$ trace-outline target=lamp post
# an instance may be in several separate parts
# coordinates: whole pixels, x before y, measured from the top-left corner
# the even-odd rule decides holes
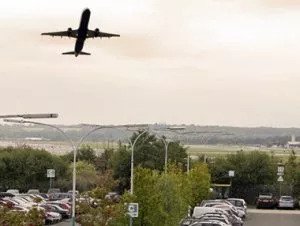
[[[56,113],[44,113],[40,114],[23,114],[7,115],[0,115],[0,118],[15,118],[32,119],[39,119],[54,118],[58,118],[58,114]]]
[[[129,139],[129,142],[131,146],[131,170],[130,187],[130,194],[133,195],[134,183],[133,185],[134,179],[134,148],[136,143],[141,136],[147,132],[147,130],[145,130],[139,134],[135,139],[133,142]]]
[[[165,149],[165,173],[167,173],[167,169],[168,159],[168,150],[169,144],[172,142],[170,141],[165,140],[167,139],[161,138],[162,142],[163,141]]]
[[[73,175],[72,196],[72,225],[75,226],[75,215],[76,207],[75,209],[76,201],[76,163],[77,151],[80,146],[87,137],[94,132],[101,129],[107,128],[111,128],[132,127],[137,127],[137,125],[124,125],[110,126],[92,125],[95,127],[92,129],[83,136],[81,137],[79,142],[75,145],[72,139],[60,128],[54,125],[43,123],[33,121],[19,120],[8,119],[4,119],[5,122],[20,123],[26,123],[39,125],[53,128],[60,132],[65,138],[68,141],[72,148],[74,154],[73,159]]]
[[[191,155],[187,154],[187,174],[189,174],[190,168],[190,156]]]
[[[283,163],[282,162],[278,162],[277,171],[277,175],[279,176],[277,180],[279,183],[279,196],[281,196],[282,190],[282,182],[285,180],[283,179],[285,167]]]
[[[168,152],[169,144],[174,141],[167,141],[166,137],[165,136],[161,136],[161,137],[159,136],[163,143],[164,144],[165,152],[165,165],[164,169],[165,173],[167,173],[168,159]],[[185,130],[185,127],[180,127],[176,126],[178,127],[167,127],[166,129],[170,131],[175,132],[183,130]]]
[[[134,183],[134,148],[136,143],[141,136],[142,138],[142,135],[146,133],[149,130],[143,130],[134,140],[132,143],[131,139],[128,139],[128,141],[131,147],[131,168],[130,185],[130,194],[133,195]],[[132,226],[133,224],[133,218],[134,217],[130,216],[129,220],[129,225]]]

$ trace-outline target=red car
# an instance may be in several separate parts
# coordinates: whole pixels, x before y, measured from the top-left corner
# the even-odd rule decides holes
[[[265,195],[259,195],[259,196],[256,201],[256,207],[259,208],[270,208],[272,209],[276,207],[277,205],[277,199],[271,194],[265,194],[267,195],[263,194]]]

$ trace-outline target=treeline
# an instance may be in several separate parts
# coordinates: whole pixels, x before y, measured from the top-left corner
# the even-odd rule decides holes
[[[226,194],[226,196],[235,196],[243,198],[249,202],[247,203],[254,203],[259,193],[272,193],[275,195],[279,196],[280,186],[280,182],[276,181],[278,180],[277,170],[278,164],[285,165],[284,182],[281,183],[282,191],[282,195],[291,195],[300,198],[300,162],[298,161],[294,151],[291,151],[290,155],[286,160],[266,153],[257,151],[249,152],[239,151],[238,153],[216,158],[214,161],[209,163],[209,166],[212,178],[212,182],[218,184],[227,184],[232,183],[232,186],[230,190],[230,194]],[[228,174],[229,170],[235,170],[235,175],[231,179]]]
[[[62,156],[53,155],[43,150],[37,150],[25,146],[15,148],[9,147],[0,149],[0,190],[4,191],[8,189],[18,189],[23,192],[33,188],[37,188],[44,192],[49,188],[49,178],[46,177],[47,169],[55,169],[56,174],[53,183],[53,187],[58,187],[66,191],[72,188],[72,172],[73,152]],[[77,186],[80,191],[88,190],[97,186],[103,174],[109,172],[118,183],[114,189],[122,193],[129,189],[131,146],[119,143],[117,150],[110,149],[106,149],[104,153],[96,156],[96,152],[89,146],[84,146],[79,149],[77,155]],[[165,150],[163,141],[148,133],[144,133],[138,140],[135,146],[134,153],[134,165],[162,172],[164,169],[164,160]],[[169,163],[173,163],[185,170],[186,165],[186,149],[178,142],[169,143],[168,154]],[[130,139],[134,141],[140,133],[134,133]]]
[[[63,179],[68,178],[68,166],[59,156],[52,155],[44,150],[35,150],[29,147],[24,146],[24,147],[15,148],[9,147],[0,149],[0,191],[5,191],[8,189],[18,189],[22,192],[27,192],[28,189],[33,188],[39,188],[45,192],[49,187],[49,180],[47,177],[47,169],[56,169],[56,178]]]

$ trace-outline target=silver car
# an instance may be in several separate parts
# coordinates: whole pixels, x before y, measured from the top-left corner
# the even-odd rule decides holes
[[[295,207],[295,199],[294,201],[293,197],[289,196],[281,196],[278,203],[278,208],[289,208],[294,209]]]
[[[247,211],[247,205],[244,199],[236,198],[228,198],[227,200],[235,206],[238,210],[242,210],[245,214],[246,215],[242,216],[243,218],[246,217]]]

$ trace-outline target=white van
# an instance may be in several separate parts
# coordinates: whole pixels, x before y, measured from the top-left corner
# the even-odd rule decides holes
[[[19,190],[15,189],[8,189],[6,192],[11,194],[15,194],[13,195],[18,194],[19,194]]]
[[[200,218],[202,216],[207,213],[213,213],[217,212],[219,213],[223,213],[225,212],[221,209],[216,208],[212,207],[205,207],[197,206],[195,207],[194,208],[194,209],[192,217],[196,218]]]

